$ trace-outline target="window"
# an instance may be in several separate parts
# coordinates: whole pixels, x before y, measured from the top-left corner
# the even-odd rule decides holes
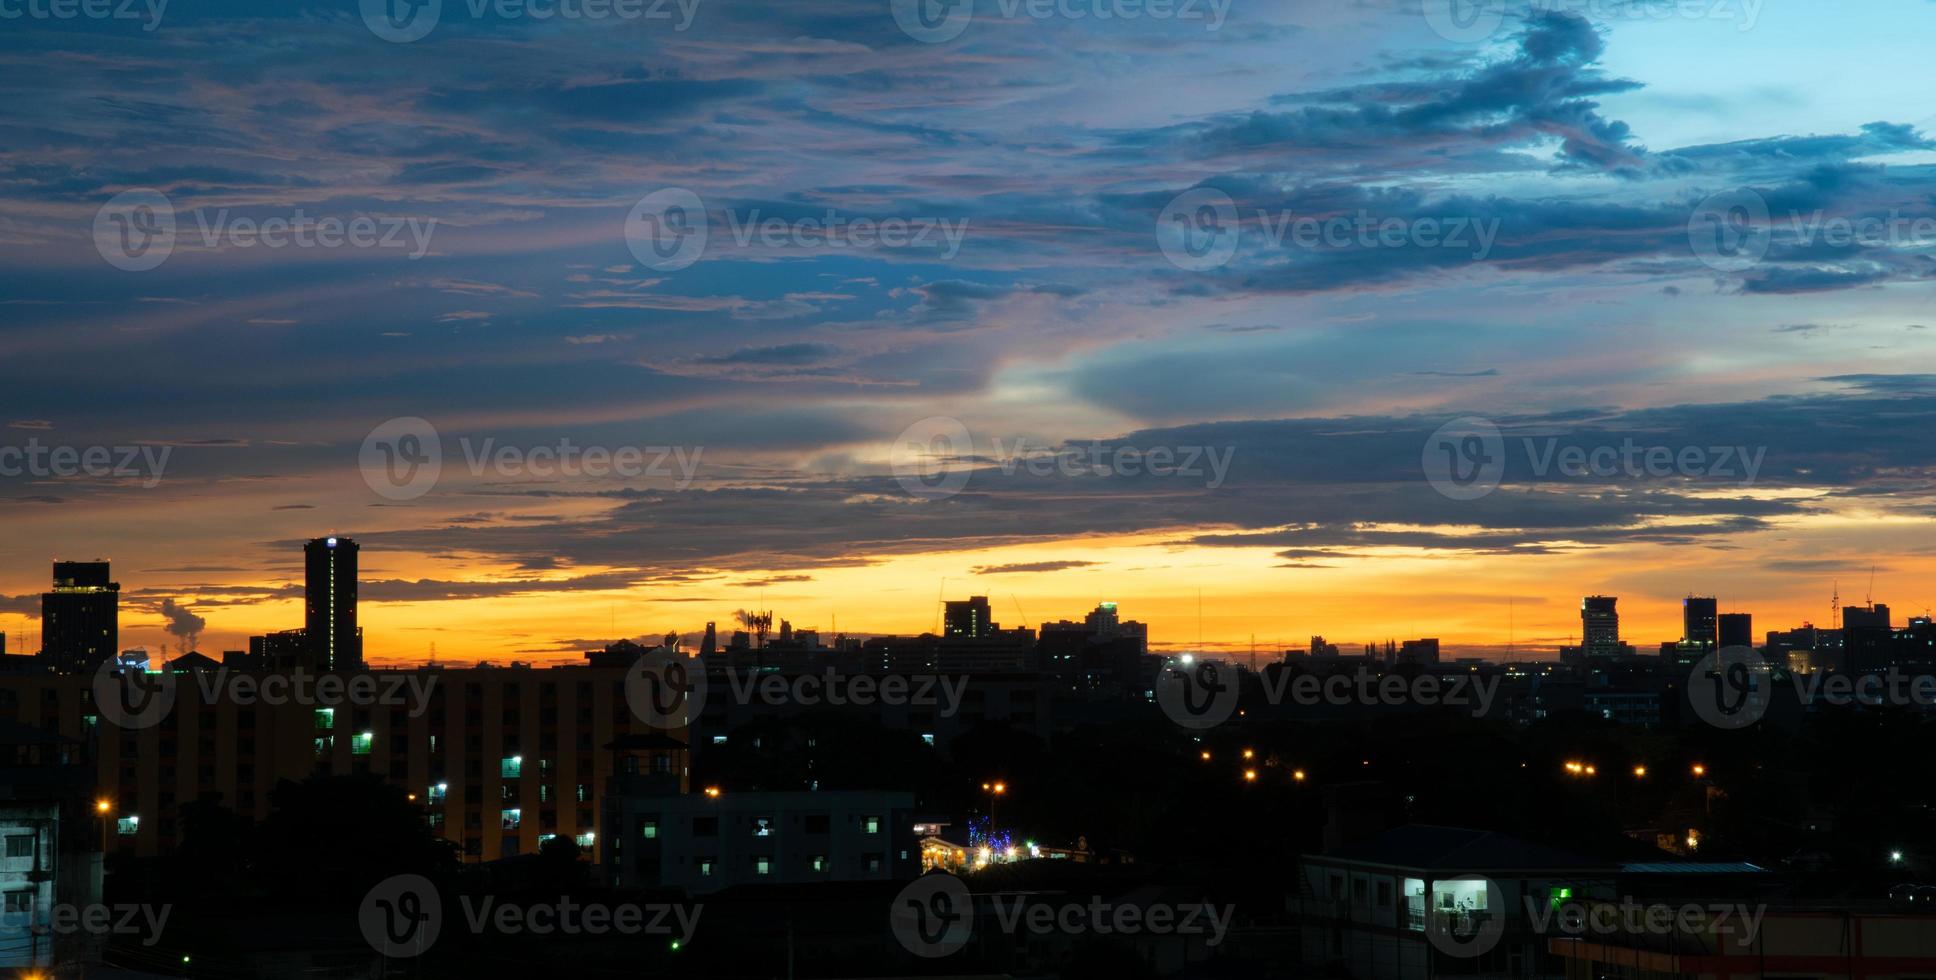
[[[506,808],[501,811],[501,830],[515,830],[519,828],[521,821],[521,810],[517,808]]]
[[[714,867],[714,859],[710,857],[702,857],[697,860],[699,874],[703,877],[708,877],[712,876]]]
[[[1377,903],[1380,908],[1389,908],[1392,904],[1392,883],[1387,880],[1379,880],[1376,885],[1377,893]]]
[[[925,744],[930,747],[934,746],[935,742],[935,735],[931,733],[923,733],[920,737]]]
[[[868,872],[876,872],[880,871],[883,863],[883,855],[877,854],[868,854],[864,856],[865,865]]]
[[[865,834],[872,835],[880,834],[881,817],[869,815],[863,818]]]
[[[430,786],[426,795],[429,803],[438,804],[445,802],[448,790],[448,783],[440,782]]]
[[[816,855],[810,858],[810,870],[814,872],[825,872],[827,865],[827,859],[825,855]]]
[[[35,849],[35,837],[30,834],[25,835],[10,835],[5,838],[5,857],[9,859],[33,858]]]
[[[333,731],[334,717],[334,708],[319,708],[314,711],[314,724],[316,729],[320,731]]]
[[[595,832],[587,831],[576,836],[575,841],[578,847],[586,849],[593,848],[595,841]]]
[[[774,832],[774,819],[768,816],[756,816],[750,819],[754,837],[771,837]]]
[[[771,874],[771,859],[766,856],[759,856],[754,859],[755,873],[762,876]]]
[[[577,802],[591,802],[593,793],[593,787],[589,784],[576,784],[576,796]]]
[[[117,833],[121,836],[134,836],[138,833],[139,816],[130,815],[117,819]]]
[[[320,759],[329,757],[333,751],[333,736],[321,736],[314,739],[315,754]]]
[[[34,905],[34,892],[30,890],[6,892],[4,898],[4,911],[11,915],[20,915],[31,916]]]
[[[641,834],[644,839],[656,839],[658,835],[658,824],[656,819],[648,819],[641,822]]]
[[[352,755],[365,756],[370,754],[373,744],[374,732],[365,731],[352,736]]]
[[[712,735],[712,744],[717,745],[721,745],[726,744],[728,740],[728,736],[724,735]]]
[[[521,777],[522,763],[522,756],[511,756],[501,759],[500,774],[502,779],[514,779]]]

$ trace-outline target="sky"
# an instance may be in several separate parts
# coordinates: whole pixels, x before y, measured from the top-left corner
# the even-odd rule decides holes
[[[1153,646],[1228,654],[1437,636],[1449,654],[1546,658],[1577,636],[1582,595],[1618,594],[1625,638],[1645,649],[1680,636],[1680,596],[1711,593],[1763,630],[1832,622],[1831,596],[1920,616],[1935,599],[1931,423],[1936,414],[1936,157],[1926,45],[1936,14],[1929,0],[1549,0],[1545,2],[1151,0],[683,0],[313,0],[5,0],[0,8],[0,626],[12,654],[34,650],[51,559],[110,558],[122,590],[122,646],[217,652],[301,623],[301,542],[329,533],[361,541],[365,648],[375,662],[567,661],[620,636],[692,635],[754,607],[806,628],[864,634],[933,630],[940,598],[988,595],[1005,627],[1081,616],[1101,600],[1150,625]]]

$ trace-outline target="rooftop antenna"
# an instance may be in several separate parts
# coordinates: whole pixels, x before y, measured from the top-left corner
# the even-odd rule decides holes
[[[1832,588],[1831,611],[1832,629],[1840,630],[1839,579],[1835,579]]]
[[[1873,588],[1876,570],[1876,566],[1872,564],[1868,590],[1865,598],[1865,602],[1873,611]]]
[[[1026,629],[1027,623],[1027,617],[1025,611],[1021,606],[1018,598],[1015,593],[1011,592],[1011,599],[1016,607],[1021,618],[1021,626]]]
[[[938,636],[942,635],[942,616],[945,600],[945,586],[946,580],[944,576],[940,581],[940,586],[937,593],[937,604],[935,608],[935,622],[934,635]]]

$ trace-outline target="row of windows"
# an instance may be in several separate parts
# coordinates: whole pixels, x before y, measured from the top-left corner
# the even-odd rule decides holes
[[[716,837],[719,833],[719,818],[715,816],[696,816],[691,819],[691,835],[697,837]],[[776,835],[779,821],[767,816],[756,816],[748,819],[751,837],[770,837]],[[830,833],[830,817],[826,814],[807,814],[802,817],[803,832],[812,835],[825,835]],[[639,820],[640,835],[643,839],[658,840],[660,824],[655,816]],[[864,834],[877,835],[881,833],[884,820],[879,815],[870,815],[860,818]]]

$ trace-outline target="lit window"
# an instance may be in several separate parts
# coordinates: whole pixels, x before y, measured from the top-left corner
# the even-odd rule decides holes
[[[374,732],[363,732],[352,736],[352,755],[370,755],[374,738]]]
[[[329,757],[333,751],[333,736],[322,736],[314,739],[315,754],[320,759]]]
[[[712,738],[712,744],[719,745],[726,744],[728,740],[728,736],[724,735],[714,735]]]
[[[647,820],[642,822],[642,836],[646,839],[656,839],[658,835],[658,826],[656,820]]]
[[[713,873],[714,861],[709,858],[701,858],[698,862],[699,873],[703,877],[710,877]]]
[[[769,837],[773,835],[774,827],[774,822],[771,817],[763,816],[752,817],[753,836],[760,837]]]
[[[762,856],[755,859],[755,868],[756,874],[764,876],[770,874],[771,866],[771,861],[769,857]]]
[[[881,819],[879,816],[868,816],[864,818],[865,833],[871,835],[880,833]]]
[[[521,821],[521,810],[517,808],[506,808],[501,811],[501,830],[515,830],[519,828]]]
[[[314,722],[316,730],[328,731],[333,730],[334,714],[334,708],[319,708],[314,711]]]
[[[139,816],[130,815],[117,819],[117,833],[122,836],[134,836],[138,833]]]
[[[447,799],[448,783],[439,782],[430,786],[426,795],[429,802],[434,804],[439,803],[443,803]]]
[[[594,846],[595,840],[595,832],[585,832],[576,836],[575,841],[580,848],[590,848]]]
[[[932,747],[935,743],[935,735],[931,733],[925,733],[921,735],[922,741],[928,746]]]
[[[522,768],[522,756],[511,756],[501,759],[500,771],[501,779],[514,779],[520,777]]]
[[[810,860],[810,866],[812,871],[817,872],[825,872],[827,859],[824,855],[815,855]]]

